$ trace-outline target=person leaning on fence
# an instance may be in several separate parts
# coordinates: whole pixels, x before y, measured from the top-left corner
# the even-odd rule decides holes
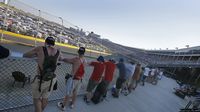
[[[84,95],[84,100],[86,103],[90,103],[90,99],[92,98],[92,92],[94,88],[98,85],[102,77],[104,70],[105,66],[104,68],[104,58],[103,56],[99,56],[97,59],[97,61],[93,61],[90,63],[89,64],[89,65],[94,67],[92,74],[90,77],[87,87],[87,91],[86,89],[87,93],[85,97]]]
[[[137,86],[138,82],[139,81],[142,70],[141,68],[141,64],[138,63],[135,68],[135,71],[131,79],[128,89],[131,94],[132,89],[135,90]]]
[[[129,62],[125,64],[126,73],[125,78],[126,81],[125,82],[123,85],[122,90],[121,92],[125,94],[123,95],[128,95],[129,93],[128,88],[129,82],[131,79],[135,70],[135,66],[134,62],[130,61]]]
[[[35,112],[42,112],[45,108],[46,107],[48,102],[48,98],[52,91],[54,85],[56,81],[56,76],[54,73],[56,69],[58,59],[61,59],[61,54],[59,50],[54,47],[55,43],[55,39],[52,37],[47,37],[45,41],[45,45],[36,47],[33,49],[23,54],[23,58],[24,57],[30,58],[37,57],[38,71],[38,75],[36,75],[32,83],[32,87],[33,101],[35,108]]]
[[[71,74],[66,75],[66,91],[65,96],[63,100],[63,102],[58,102],[57,106],[62,110],[64,111],[65,109],[65,107],[71,97],[71,92],[72,94],[72,101],[70,105],[70,108],[73,108],[75,103],[76,97],[79,89],[82,83],[82,79],[84,75],[85,71],[86,60],[84,57],[85,49],[84,47],[80,47],[78,51],[78,57],[75,57],[71,59],[67,58],[63,58],[63,61],[67,63],[71,63],[72,65],[72,69]]]
[[[113,59],[109,59],[111,60],[104,62],[105,68],[104,76],[102,80],[102,82],[103,80],[106,85],[106,90],[107,90],[110,83],[112,82],[115,70],[116,67],[115,62]]]
[[[116,98],[120,97],[119,96],[120,88],[121,90],[122,86],[126,80],[126,69],[125,65],[124,60],[123,58],[120,58],[119,63],[116,64],[116,65],[119,70],[119,77],[117,79],[116,84],[116,88],[114,93],[112,93],[112,96]]]

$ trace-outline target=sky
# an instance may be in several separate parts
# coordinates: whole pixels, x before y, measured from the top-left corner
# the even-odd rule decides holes
[[[127,46],[132,47],[147,49],[164,49],[168,48],[170,49],[181,48],[185,48],[186,45],[193,46],[199,46],[200,44],[199,37],[200,39],[200,0],[18,0],[35,8],[49,13],[56,16],[61,17],[71,23],[87,31],[92,31],[97,34],[101,35],[101,38],[106,38],[113,42]]]

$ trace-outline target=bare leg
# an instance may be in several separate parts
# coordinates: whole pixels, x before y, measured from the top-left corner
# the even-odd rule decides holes
[[[67,103],[68,105],[68,102],[70,98],[70,96],[68,95],[66,95],[63,101],[63,105],[64,107]]]
[[[89,91],[86,95],[87,99],[88,102],[92,97],[92,93],[90,92]]]
[[[41,102],[42,100],[42,112],[44,110],[48,103],[48,98],[42,98]]]
[[[131,83],[128,88],[129,93],[131,93],[133,87]]]
[[[33,98],[34,108],[35,106],[35,112],[42,112],[42,103],[40,99],[38,98]]]
[[[133,89],[135,90],[137,88],[138,82],[136,79],[135,85]]]
[[[128,87],[129,92],[131,93],[132,89],[133,89],[134,83],[133,79],[131,79],[131,82]]]
[[[76,96],[77,98],[77,91],[75,90],[73,91],[72,100],[72,104],[75,104]]]

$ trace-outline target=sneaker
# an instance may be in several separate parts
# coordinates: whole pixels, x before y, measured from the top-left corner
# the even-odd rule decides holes
[[[86,102],[85,100],[86,104],[88,104],[89,106],[90,102],[91,101],[86,100]]]
[[[85,95],[83,99],[85,101],[87,101],[87,97]]]
[[[66,108],[65,107],[62,102],[58,102],[57,106],[58,106],[60,110],[65,111]]]
[[[74,104],[71,104],[70,107],[72,110],[74,108]]]
[[[115,98],[119,98],[119,95],[115,94],[113,94],[111,95]]]

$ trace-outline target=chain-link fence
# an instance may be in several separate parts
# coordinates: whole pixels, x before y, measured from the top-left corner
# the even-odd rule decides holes
[[[32,104],[31,84],[29,81],[26,81],[24,88],[22,82],[16,82],[14,85],[14,78],[12,75],[13,72],[18,71],[22,72],[27,77],[32,81],[35,75],[37,75],[37,65],[35,60],[33,60],[22,58],[9,58],[1,60],[0,61],[0,87],[0,110],[2,110],[19,107],[28,105]],[[50,101],[58,99],[61,99],[65,94],[65,77],[66,73],[70,73],[71,69],[71,64],[61,63],[57,68],[56,72],[57,76],[58,84],[58,89],[52,93],[51,97],[49,99]],[[81,88],[79,92],[79,94],[81,94],[85,93],[85,92],[89,77],[90,76],[93,69],[92,67],[87,66],[86,69],[85,75],[82,82],[83,82]],[[115,84],[116,78],[116,74],[114,79],[111,85]]]
[[[0,111],[2,110],[20,107],[23,106],[31,105],[32,103],[31,83],[32,82],[26,81],[26,82],[23,88],[23,82],[15,82],[15,85],[14,82],[14,78],[12,75],[13,72],[18,71],[22,73],[28,78],[32,81],[33,80],[35,75],[37,75],[37,65],[35,60],[32,60],[24,58],[9,58],[1,60],[0,61],[0,107]],[[71,69],[71,65],[66,63],[61,63],[57,68],[56,72],[57,76],[58,84],[58,89],[52,93],[49,99],[50,101],[63,98],[65,94],[65,77],[66,73],[70,73]],[[88,66],[87,65],[85,74],[83,79],[81,88],[79,92],[79,95],[85,93],[86,88],[88,81],[89,78],[93,69],[93,68]],[[115,80],[111,83],[115,83],[116,78]]]

